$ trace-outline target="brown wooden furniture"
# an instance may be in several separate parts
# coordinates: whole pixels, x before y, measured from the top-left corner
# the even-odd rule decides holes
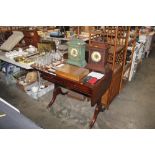
[[[130,27],[126,27],[120,26],[118,27],[105,27],[104,31],[104,35],[106,38],[107,42],[111,45],[111,49],[109,51],[108,59],[108,63],[111,64],[111,67],[113,71],[112,80],[110,87],[107,91],[105,95],[103,95],[102,99],[102,103],[106,105],[107,109],[109,106],[109,105],[115,97],[116,96],[119,94],[121,85],[123,70],[124,64],[124,60],[126,57],[126,53],[128,44],[128,40],[130,29]]]
[[[107,108],[112,101],[116,95],[118,95],[120,91],[121,91],[125,84],[128,80],[131,67],[134,50],[135,49],[136,39],[138,35],[138,27],[135,27],[135,30],[131,38],[130,35],[130,31],[131,33],[130,27],[124,27],[121,26],[117,27],[105,27],[104,32],[106,33],[103,35],[107,37],[107,41],[112,45],[109,53],[109,57],[108,61],[112,66],[113,73],[111,85],[108,91],[103,95],[102,99],[102,103],[107,105]],[[128,46],[132,46],[131,58],[130,62],[128,62],[126,61],[127,51]],[[129,75],[125,76],[125,73],[128,69],[128,74]],[[129,39],[130,36],[130,41]]]
[[[90,31],[89,44],[91,44],[92,40],[96,38],[102,38],[111,46],[109,50],[108,55],[107,61],[109,65],[110,65],[113,72],[112,77],[112,81],[110,86],[106,93],[102,96],[102,104],[106,107],[108,108],[109,105],[116,95],[119,94],[122,77],[123,70],[124,60],[126,56],[126,52],[128,43],[128,39],[130,30],[130,27],[120,26],[107,26],[103,28],[105,29],[99,31],[93,32]]]
[[[99,113],[99,112],[104,110],[104,108],[102,108],[101,99],[102,96],[106,91],[110,85],[112,74],[112,73],[111,69],[107,69],[103,78],[97,81],[98,82],[94,85],[89,84],[87,83],[83,84],[82,81],[82,80],[79,82],[68,79],[54,75],[53,75],[49,73],[45,70],[39,70],[41,73],[41,77],[42,75],[43,79],[47,80],[53,83],[54,83],[55,87],[53,93],[52,98],[50,102],[47,107],[50,108],[54,102],[57,96],[57,95],[61,94],[63,95],[68,94],[63,92],[62,93],[61,87],[68,88],[66,89],[72,90],[79,93],[84,95],[90,98],[91,102],[91,106],[95,106],[96,105],[93,117],[90,123],[89,127],[92,128],[96,120]],[[38,68],[34,68],[37,69],[38,71]]]
[[[24,36],[23,40],[25,41],[25,45],[27,46],[32,45],[36,47],[37,47],[37,45],[40,40],[40,38],[36,30],[23,30]]]

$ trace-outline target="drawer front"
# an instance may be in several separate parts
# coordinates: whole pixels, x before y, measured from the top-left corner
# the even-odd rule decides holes
[[[73,81],[69,82],[71,81],[65,81],[65,87],[71,90],[73,90],[84,94],[88,96],[91,96],[92,92],[92,90],[88,87],[87,87],[84,85],[72,82]]]
[[[48,74],[48,76],[44,74],[42,74],[42,76],[44,79],[56,84],[57,84],[65,88],[79,92],[84,94],[88,96],[91,96],[92,92],[92,89],[86,86],[79,83],[77,83],[73,81],[69,80],[54,76],[49,76]]]

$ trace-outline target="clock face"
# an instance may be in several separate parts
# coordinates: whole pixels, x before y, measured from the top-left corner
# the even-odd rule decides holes
[[[96,51],[94,51],[93,53],[92,51],[91,58],[94,62],[100,62],[101,60],[101,56],[100,52]]]
[[[72,48],[70,52],[71,56],[76,57],[78,56],[78,50],[76,48]]]

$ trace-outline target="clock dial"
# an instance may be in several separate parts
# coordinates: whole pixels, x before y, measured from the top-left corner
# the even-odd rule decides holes
[[[94,62],[99,62],[101,60],[101,56],[100,52],[96,51],[94,51],[93,53],[92,51],[91,58]]]
[[[76,57],[78,56],[78,50],[76,48],[72,48],[70,52],[71,56]]]

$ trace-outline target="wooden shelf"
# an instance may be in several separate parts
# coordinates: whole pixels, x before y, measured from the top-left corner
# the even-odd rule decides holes
[[[122,51],[125,47],[125,45],[120,46],[122,45],[118,45],[116,51],[115,52],[118,53]],[[116,47],[112,46],[111,46],[109,50],[109,53],[112,54],[114,53],[114,49]]]
[[[129,74],[128,74],[130,70],[132,62],[134,50],[136,43],[136,39],[138,35],[138,27],[135,27],[135,30],[133,34],[133,39],[132,37],[129,41],[129,37],[131,33],[131,31],[130,27],[122,27],[122,30],[121,27],[109,27],[109,31],[104,31],[104,36],[107,36],[109,39],[109,44],[112,45],[110,49],[109,50],[110,57],[108,63],[110,61],[112,69],[113,69],[113,75],[111,85],[108,92],[107,91],[107,95],[104,95],[102,99],[103,99],[103,102],[101,103],[105,103],[108,105],[110,104],[115,96],[119,94],[119,93],[126,84],[128,81]],[[131,46],[131,59],[130,61],[126,63],[127,52],[128,46]],[[123,56],[122,61],[115,61],[120,58],[121,54]],[[125,34],[126,32],[126,38],[124,38],[125,37],[120,34]],[[115,48],[114,43],[116,43],[117,44]],[[120,47],[119,43],[123,44]],[[115,31],[112,30],[116,30],[116,34]],[[120,54],[119,56],[116,54]],[[115,38],[114,36],[115,34]],[[125,39],[125,41],[123,40]],[[112,55],[112,59],[111,57]],[[116,39],[118,40],[115,40]]]
[[[91,36],[96,35],[104,33],[103,32],[99,30],[100,31],[92,31],[90,32]]]

